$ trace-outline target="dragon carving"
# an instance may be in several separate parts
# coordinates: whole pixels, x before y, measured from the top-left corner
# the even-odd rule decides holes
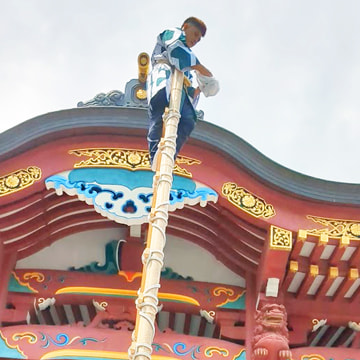
[[[287,316],[285,308],[283,305],[275,304],[265,304],[260,311],[257,311],[256,316],[256,324],[252,343],[253,353],[252,360],[292,360],[292,355],[288,343]]]

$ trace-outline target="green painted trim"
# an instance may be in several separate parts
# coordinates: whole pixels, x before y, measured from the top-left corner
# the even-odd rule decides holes
[[[20,283],[13,274],[11,274],[8,285],[8,291],[10,292],[29,293],[35,293],[37,292],[31,289],[27,286]]]

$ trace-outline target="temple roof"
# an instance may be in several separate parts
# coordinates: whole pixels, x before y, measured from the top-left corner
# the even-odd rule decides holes
[[[77,134],[86,135],[86,134],[127,133],[139,136],[145,136],[147,128],[147,110],[143,107],[123,107],[109,106],[103,107],[93,106],[57,111],[38,116],[0,134],[0,162],[40,145],[49,142],[55,139],[64,138]],[[278,164],[265,156],[240,137],[216,125],[200,120],[192,133],[190,142],[200,142],[225,155],[238,166],[244,168],[270,186],[297,196],[304,197],[315,200],[333,203],[360,205],[360,184],[353,184],[328,181],[301,174]]]
[[[349,320],[358,322],[360,318],[354,306],[360,295],[360,273],[358,267],[360,255],[360,222],[358,218],[360,201],[360,184],[349,184],[323,180],[301,174],[280,165],[265,156],[241,138],[225,129],[200,119],[191,136],[177,160],[173,178],[182,186],[173,186],[175,202],[170,214],[167,235],[180,238],[199,246],[239,277],[245,279],[256,278],[256,289],[262,296],[275,297],[282,292],[292,325],[297,323],[297,315],[309,318],[328,316],[329,337]],[[5,252],[17,255],[17,260],[25,259],[64,237],[90,230],[112,228],[116,225],[123,229],[138,226],[143,235],[149,207],[145,201],[151,196],[151,173],[146,141],[148,122],[146,99],[140,91],[142,85],[136,80],[130,80],[124,93],[117,91],[97,95],[93,100],[78,103],[78,108],[57,111],[38,116],[0,134],[0,208],[0,233]],[[291,338],[293,344],[327,342],[326,327],[317,329],[306,341],[306,329],[295,329]],[[97,201],[96,195],[113,194],[111,201],[107,198]],[[141,219],[139,221],[139,193],[143,198]],[[353,334],[348,330],[341,341],[346,343]],[[331,310],[336,308],[336,313],[327,314],[324,305]],[[208,197],[204,199],[198,194],[205,191]],[[298,310],[298,301],[305,305]]]

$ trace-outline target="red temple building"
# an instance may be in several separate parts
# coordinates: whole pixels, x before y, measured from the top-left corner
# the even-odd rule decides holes
[[[331,182],[302,175],[274,163],[240,138],[224,129],[201,120],[175,163],[164,263],[158,297],[160,303],[152,354],[154,360],[249,360],[284,359],[303,360],[360,360],[360,185]],[[142,256],[151,206],[153,173],[150,168],[146,139],[147,127],[147,106],[142,82],[135,78],[126,85],[124,93],[117,91],[99,95],[75,108],[41,115],[0,134],[0,359],[127,359],[136,315],[135,301],[141,280]]]

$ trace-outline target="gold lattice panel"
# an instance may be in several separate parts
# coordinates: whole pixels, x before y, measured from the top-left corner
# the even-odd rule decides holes
[[[270,248],[278,250],[283,250],[290,251],[292,248],[292,232],[288,230],[278,227],[271,225],[270,232]]]

